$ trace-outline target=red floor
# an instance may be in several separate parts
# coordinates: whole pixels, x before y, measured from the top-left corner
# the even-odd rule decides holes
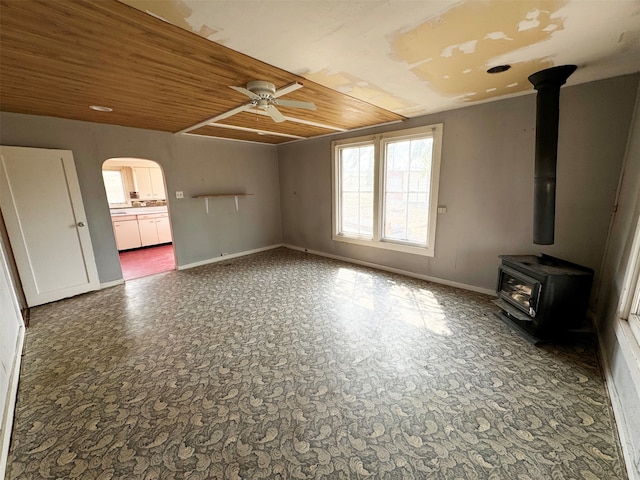
[[[156,247],[152,247],[120,252],[120,261],[124,280],[129,280],[168,271],[175,269],[175,261],[173,245],[169,244]]]

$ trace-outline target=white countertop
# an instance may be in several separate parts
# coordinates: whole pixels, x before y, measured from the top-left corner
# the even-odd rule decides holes
[[[147,207],[125,208],[111,209],[110,212],[112,217],[117,217],[125,215],[140,215],[149,214],[168,213],[167,206],[155,206],[151,207]]]

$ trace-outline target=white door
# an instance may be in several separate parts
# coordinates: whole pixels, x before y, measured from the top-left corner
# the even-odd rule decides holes
[[[24,326],[20,310],[2,246],[0,244],[0,478],[5,478],[9,445],[18,380],[22,347],[22,341],[24,333]]]
[[[99,289],[99,280],[73,158],[72,151],[0,146],[0,203],[27,302],[30,307]]]

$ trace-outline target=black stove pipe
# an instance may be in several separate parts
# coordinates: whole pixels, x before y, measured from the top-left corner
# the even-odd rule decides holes
[[[557,153],[560,87],[564,84],[569,76],[576,70],[577,66],[573,65],[564,65],[550,68],[537,72],[527,77],[537,91],[536,136],[534,188],[534,206],[533,243],[543,245],[550,245],[554,243],[555,211]]]

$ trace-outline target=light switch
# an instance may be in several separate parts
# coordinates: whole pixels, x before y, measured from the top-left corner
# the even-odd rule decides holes
[[[177,199],[181,199],[185,197],[184,196],[183,191],[176,191],[176,197]]]
[[[438,214],[444,214],[448,211],[447,210],[446,206],[438,206],[437,211]]]

